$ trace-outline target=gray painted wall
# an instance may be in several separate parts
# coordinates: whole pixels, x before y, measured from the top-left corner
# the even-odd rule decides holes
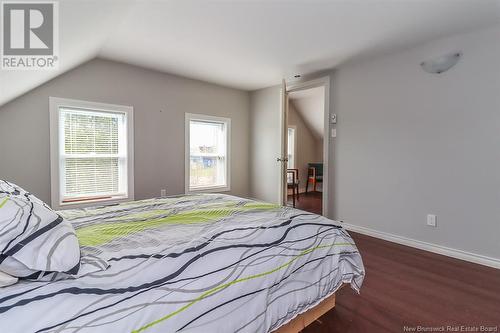
[[[251,135],[250,144],[250,193],[252,197],[270,202],[279,203],[280,173],[280,164],[276,161],[277,157],[281,155],[280,150],[280,87],[276,86],[255,91],[250,93],[250,131]]]
[[[44,201],[50,204],[49,115],[49,96],[61,97],[116,104],[130,105],[134,107],[135,129],[135,192],[136,200],[160,195],[160,188],[167,188],[167,194],[184,193],[184,116],[186,112],[207,114],[231,118],[232,131],[231,154],[231,193],[242,196],[247,196],[249,187],[249,93],[198,81],[161,73],[137,67],[100,59],[96,59],[37,88],[0,108],[0,179],[10,180],[31,191]]]
[[[335,159],[332,170],[335,184],[331,198],[336,218],[355,225],[500,259],[500,42],[500,27],[435,41],[410,50],[361,63],[344,66],[334,73],[331,88],[332,111],[338,114],[337,136],[332,147]],[[440,75],[430,75],[419,67],[421,61],[450,52],[463,50],[463,58],[452,70]],[[426,226],[426,215],[430,213],[438,215],[438,228]]]
[[[500,259],[500,45],[500,26],[439,40],[408,50],[379,57],[370,61],[347,64],[334,71],[318,75],[330,74],[330,113],[338,114],[337,139],[330,138],[329,203],[330,217],[358,226],[494,258]],[[265,127],[260,145],[251,147],[251,172],[254,177],[258,170],[273,171],[270,150],[279,152],[279,103],[279,87],[272,87],[251,93],[252,113],[258,112],[252,123],[253,130]],[[454,51],[461,51],[465,54],[457,66],[442,75],[432,75],[423,71],[419,65],[422,61]],[[276,196],[278,187],[272,177],[278,177],[278,172],[265,175],[266,182],[251,186],[251,196],[267,200]],[[426,214],[437,214],[437,229],[426,225]],[[272,147],[263,144],[273,140]]]

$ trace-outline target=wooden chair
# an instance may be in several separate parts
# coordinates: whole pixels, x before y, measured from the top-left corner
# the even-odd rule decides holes
[[[307,193],[308,191],[308,186],[311,181],[313,185],[313,191],[316,191],[316,184],[318,183],[322,183],[323,179],[323,163],[308,163],[308,175],[307,179],[305,192]]]
[[[295,198],[297,195],[297,200],[299,200],[299,184],[298,169],[287,169],[287,190],[292,188],[292,196],[293,208],[296,205]],[[287,195],[288,197],[288,192]]]

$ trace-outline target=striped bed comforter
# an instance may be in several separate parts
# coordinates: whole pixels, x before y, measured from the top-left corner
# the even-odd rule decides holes
[[[55,281],[23,281],[13,286],[0,289],[0,332],[6,332],[235,332],[271,332],[332,294],[345,282],[358,292],[364,278],[364,269],[360,255],[348,233],[334,222],[323,217],[302,211],[220,194],[204,194],[139,201],[112,206],[65,211],[60,213],[74,224],[80,244],[83,258],[99,258],[107,268],[78,277],[58,275]],[[82,265],[96,265],[94,260],[82,260]]]

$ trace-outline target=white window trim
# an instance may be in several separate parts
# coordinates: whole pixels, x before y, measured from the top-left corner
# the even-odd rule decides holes
[[[129,106],[117,105],[54,97],[49,97],[50,127],[50,147],[51,169],[51,204],[53,209],[57,210],[79,208],[94,206],[99,203],[108,204],[130,201],[135,199],[134,188],[134,128],[133,107]],[[115,112],[125,113],[127,117],[127,183],[128,187],[127,196],[118,198],[89,200],[89,201],[73,203],[62,203],[60,196],[60,154],[59,111],[61,107],[66,107],[84,109],[103,112]]]
[[[294,163],[294,168],[298,168],[297,165],[297,126],[295,125],[288,125],[287,128],[288,131],[288,128],[292,128],[294,131],[294,147],[293,151]],[[287,134],[288,136],[288,133]]]
[[[185,116],[185,194],[208,192],[223,192],[230,191],[231,177],[231,122],[230,118],[219,117],[200,114],[186,113]],[[196,189],[190,189],[190,122],[191,120],[222,122],[226,123],[226,135],[227,139],[226,150],[226,186],[213,186]]]

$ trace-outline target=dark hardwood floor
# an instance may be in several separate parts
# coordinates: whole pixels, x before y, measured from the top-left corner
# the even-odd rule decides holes
[[[418,326],[429,328],[433,327],[442,332],[481,332],[481,326],[492,327],[492,332],[500,332],[500,270],[470,263],[354,233],[350,233],[353,237],[362,255],[366,271],[366,277],[359,296],[347,286],[338,291],[336,307],[305,329],[301,333],[338,332],[346,333],[371,332],[411,332],[414,327],[414,332],[431,332],[423,329],[418,330]]]
[[[299,209],[317,214],[322,214],[322,192],[309,192],[307,193],[300,193],[299,199],[296,202],[296,208]],[[292,197],[290,194],[288,197],[288,206],[292,207]]]
[[[433,327],[435,331],[450,332],[481,332],[481,327],[491,327],[491,332],[500,332],[500,270],[466,262],[351,232],[363,258],[366,271],[365,280],[359,296],[347,286],[338,291],[336,307],[305,329],[302,333],[318,333],[413,332],[429,332]],[[296,208],[321,215],[321,192],[311,192],[307,194],[301,194],[296,204]],[[291,195],[288,203],[291,207]]]

